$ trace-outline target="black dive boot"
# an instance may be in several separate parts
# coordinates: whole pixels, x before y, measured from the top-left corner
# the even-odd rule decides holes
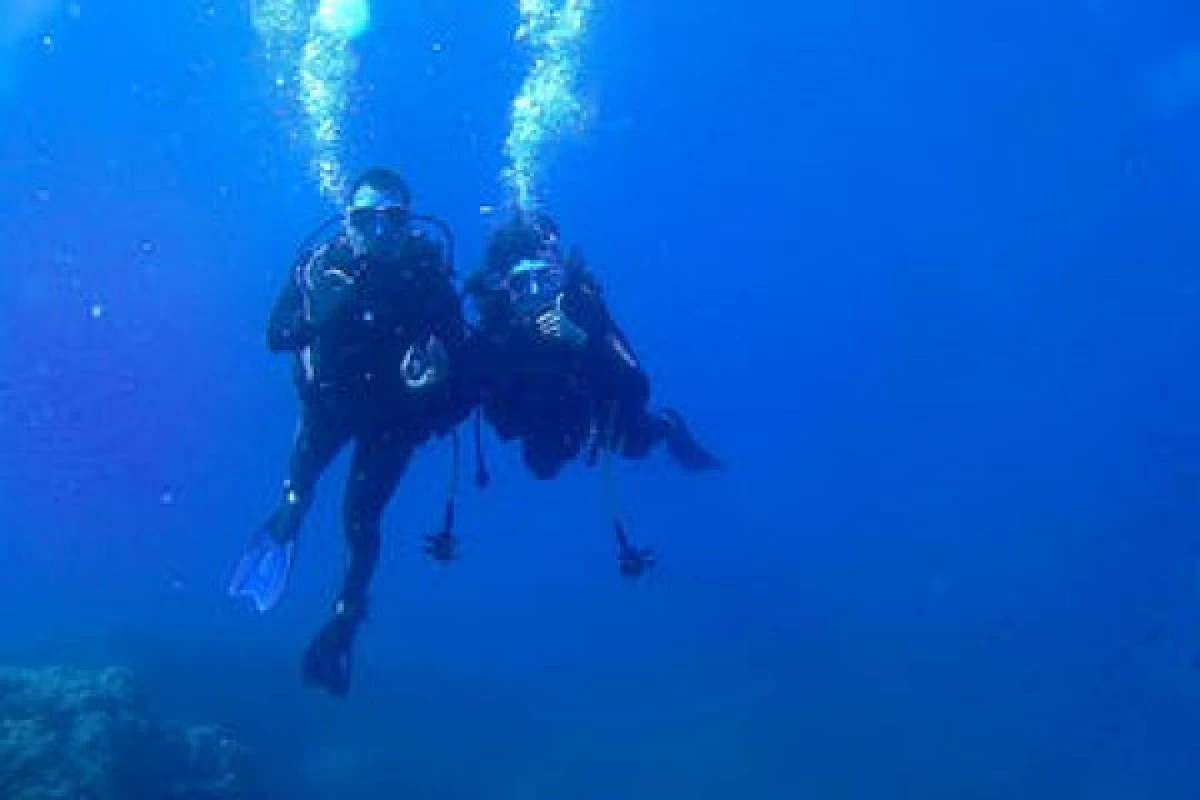
[[[353,642],[359,626],[365,617],[365,610],[362,603],[353,604],[340,599],[335,606],[333,616],[311,642],[305,654],[303,664],[303,676],[306,683],[325,690],[336,696],[345,696],[349,691]]]

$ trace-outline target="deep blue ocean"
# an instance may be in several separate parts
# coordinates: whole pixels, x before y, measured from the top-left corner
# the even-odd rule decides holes
[[[462,560],[434,565],[419,548],[440,517],[450,449],[437,441],[420,452],[386,513],[384,551],[347,699],[318,694],[300,681],[301,652],[328,609],[341,565],[340,509],[346,457],[324,477],[284,603],[260,616],[225,595],[234,560],[279,493],[297,414],[288,359],[266,351],[265,320],[302,238],[337,207],[319,192],[304,143],[304,113],[279,90],[248,0],[6,0],[0,19],[0,664],[131,665],[163,714],[226,725],[254,749],[275,797],[471,800],[1194,800],[1200,793],[1200,8],[1180,0],[766,0],[594,0],[576,63],[586,124],[555,138],[544,162],[541,196],[602,280],[611,308],[652,376],[654,403],[675,405],[729,466],[720,474],[684,475],[664,455],[618,465],[620,499],[637,542],[658,548],[659,566],[635,583],[618,575],[598,470],[574,464],[555,482],[535,482],[512,447],[484,436],[495,479],[485,491],[464,485],[459,510]],[[357,72],[342,121],[346,169],[391,166],[412,183],[415,206],[454,225],[460,275],[475,269],[505,204],[505,145],[513,99],[529,66],[515,0],[374,0],[370,28],[352,42]]]

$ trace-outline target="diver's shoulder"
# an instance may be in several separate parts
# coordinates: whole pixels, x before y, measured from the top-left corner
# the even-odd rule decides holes
[[[603,295],[603,288],[598,277],[588,266],[586,259],[578,249],[574,248],[565,256],[564,263],[573,283],[580,289],[590,294]]]

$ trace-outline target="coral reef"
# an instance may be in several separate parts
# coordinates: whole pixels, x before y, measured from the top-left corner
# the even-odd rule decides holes
[[[0,797],[10,800],[255,800],[262,797],[255,783],[248,751],[225,730],[210,726],[191,727],[154,719],[140,700],[130,670],[115,668],[93,671],[62,668],[30,669],[0,669]]]

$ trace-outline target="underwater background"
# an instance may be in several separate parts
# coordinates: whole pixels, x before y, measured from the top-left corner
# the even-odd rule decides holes
[[[1166,0],[815,0],[808,2],[569,0],[586,22],[565,52],[580,107],[536,149],[539,197],[587,256],[653,380],[655,402],[675,404],[730,466],[717,475],[684,476],[663,458],[620,466],[620,498],[637,541],[657,547],[661,563],[637,584],[618,576],[598,474],[578,464],[553,483],[535,483],[510,447],[485,437],[495,479],[484,492],[466,485],[458,512],[464,558],[449,566],[428,563],[418,545],[440,516],[450,449],[431,443],[414,463],[389,508],[371,619],[359,642],[352,695],[332,700],[301,685],[299,656],[329,605],[342,554],[338,522],[345,457],[324,477],[287,598],[271,614],[257,616],[225,596],[233,560],[278,493],[296,416],[287,360],[265,351],[265,316],[303,236],[337,208],[321,185],[323,157],[354,173],[375,164],[397,168],[412,182],[416,206],[453,223],[460,274],[471,271],[509,199],[513,110],[532,62],[517,2],[374,0],[367,25],[336,41],[351,76],[335,109],[306,107],[295,92],[296,41],[270,39],[263,6],[320,13],[308,2],[9,0],[0,13],[0,594],[0,664],[130,667],[163,715],[226,725],[253,750],[271,798],[494,798],[501,800],[1040,798],[1194,800],[1200,781],[1200,275],[1199,271],[1200,6]],[[314,147],[314,114],[339,125],[337,147]]]

